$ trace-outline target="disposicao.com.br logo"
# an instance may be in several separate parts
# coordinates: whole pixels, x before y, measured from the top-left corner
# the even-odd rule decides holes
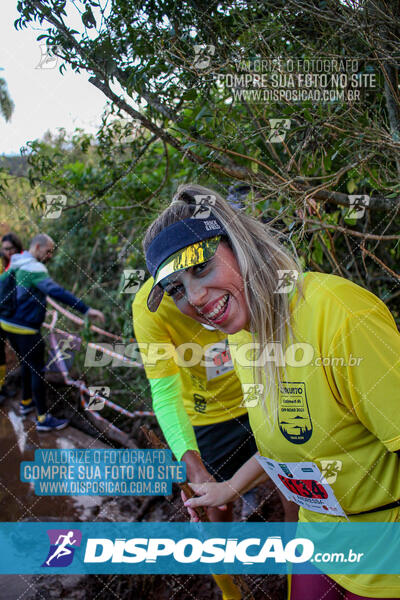
[[[312,541],[306,538],[295,538],[284,544],[280,536],[271,536],[265,539],[259,538],[248,538],[241,540],[230,538],[210,538],[203,541],[196,538],[183,538],[177,541],[170,538],[120,538],[115,540],[104,538],[88,538],[84,558],[84,563],[105,563],[110,561],[114,563],[154,563],[161,559],[167,559],[181,564],[208,563],[232,563],[239,562],[248,565],[258,563],[264,563],[270,559],[278,563],[300,563],[309,561],[312,557],[314,552],[314,545]]]

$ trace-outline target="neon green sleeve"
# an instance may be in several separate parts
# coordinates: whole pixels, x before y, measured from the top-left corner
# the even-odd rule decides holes
[[[161,428],[169,446],[174,454],[177,460],[180,460],[184,453],[188,450],[195,450],[200,453],[198,447],[195,436],[194,431],[184,407],[182,399],[180,375],[178,373],[167,377],[149,379],[153,402],[153,408]]]

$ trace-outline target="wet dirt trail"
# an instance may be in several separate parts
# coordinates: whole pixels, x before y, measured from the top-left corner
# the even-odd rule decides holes
[[[33,414],[23,418],[19,415],[20,389],[14,398],[9,398],[0,407],[0,522],[34,521],[38,522],[55,521],[105,521],[109,522],[126,521],[188,521],[187,512],[183,509],[178,488],[168,497],[147,497],[53,496],[36,496],[32,483],[20,482],[20,465],[22,461],[33,461],[36,449],[105,448],[109,447],[100,440],[70,426],[58,432],[37,433]],[[136,575],[0,575],[0,600],[44,600],[63,598],[70,600],[154,600],[218,600],[222,595],[210,576]],[[286,580],[281,576],[245,577],[256,599],[285,600]],[[264,521],[283,521],[283,510],[278,497],[270,486],[262,484],[257,490],[258,500],[269,499],[260,509],[255,520]],[[239,520],[241,505],[240,500],[235,507],[235,520]],[[141,439],[135,440],[141,448],[146,446]]]
[[[97,496],[36,496],[32,483],[20,482],[20,465],[22,461],[33,461],[35,449],[106,448],[105,444],[70,426],[60,432],[36,433],[35,420],[32,414],[22,418],[19,414],[18,407],[20,399],[20,390],[17,395],[0,406],[0,522],[8,522],[29,521],[34,522],[57,521],[83,521],[90,520],[94,510],[99,513],[104,498]],[[63,597],[73,599],[86,598],[85,592],[79,584],[85,576],[66,576],[0,575],[0,600],[40,600]]]
[[[34,461],[34,450],[40,449],[105,448],[103,443],[70,426],[61,431],[44,433],[36,433],[35,420],[31,415],[22,419],[18,412],[18,399],[14,398],[1,407],[0,436],[0,521],[49,521],[53,520],[76,521],[85,521],[91,513],[92,508],[101,504],[101,497],[79,496],[74,497],[60,496],[38,496],[34,494],[33,484],[20,481],[20,465],[22,461]]]

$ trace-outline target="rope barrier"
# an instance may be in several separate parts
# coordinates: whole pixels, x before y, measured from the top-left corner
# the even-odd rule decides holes
[[[49,326],[50,329],[53,330],[55,326],[56,322],[58,318],[58,312],[55,310],[51,312],[53,313],[51,322]]]
[[[53,316],[50,324],[44,323],[44,326],[50,330],[49,337],[49,342],[54,354],[54,361],[57,365],[59,372],[62,374],[65,384],[78,388],[80,393],[81,403],[84,408],[89,410],[88,405],[84,399],[84,395],[103,401],[105,405],[119,413],[131,418],[143,416],[154,416],[154,412],[150,411],[129,411],[97,393],[90,391],[83,381],[79,380],[75,380],[69,377],[69,372],[64,360],[64,357],[59,347],[55,333],[81,342],[81,338],[54,327],[57,320],[58,316],[57,309],[53,312]],[[92,347],[116,358],[121,361],[134,366],[143,367],[143,365],[127,358],[113,351],[107,349],[98,344],[90,342],[88,346]],[[113,429],[121,433],[124,433],[95,411],[91,411],[94,418],[98,420],[106,423]],[[63,309],[62,309],[67,316],[71,315],[74,321],[76,316]],[[112,333],[108,335],[120,339]],[[83,325],[83,320],[76,317],[80,321]]]
[[[52,305],[56,310],[68,318],[75,323],[81,326],[84,324],[84,320],[81,318],[75,315],[66,309],[61,306],[51,298],[47,297],[46,299],[48,303]],[[90,325],[90,329],[105,336],[122,342],[124,341],[122,337],[116,335],[106,331],[94,325]]]
[[[126,357],[116,352],[103,347],[101,344],[97,344],[89,341],[88,346],[101,351],[105,354],[109,355],[117,359],[122,362],[124,362],[128,365],[140,368],[143,368],[143,364],[136,361],[133,361]],[[69,339],[72,339],[80,343],[81,343],[82,339],[80,337],[65,331],[61,330],[58,328],[52,328],[51,324],[43,323],[43,326],[50,330],[55,332]]]
[[[136,367],[143,368],[143,364],[131,360],[115,352],[103,347],[99,344],[94,343],[90,342],[87,346],[100,350],[106,354],[118,359],[119,360],[128,364]]]
[[[82,339],[81,337],[77,336],[76,335],[65,331],[55,327],[52,327],[51,324],[45,322],[41,325],[46,328],[54,332],[67,338],[75,340],[79,343],[81,343]]]
[[[121,434],[127,435],[124,432],[110,422],[95,411],[90,411],[93,417],[98,421],[105,424],[107,428],[109,428],[119,434],[123,433]],[[88,410],[88,403],[85,401],[84,396],[83,390],[80,390],[81,406],[86,410]]]
[[[101,399],[103,401],[107,400],[97,393],[91,394],[84,382],[78,380],[74,380],[69,377],[67,368],[60,350],[58,344],[57,340],[52,330],[49,335],[49,342],[51,347],[55,353],[56,360],[59,370],[62,374],[66,385],[70,385],[79,388],[81,403],[84,409],[88,409],[88,405],[84,399],[84,393],[86,393],[90,396]],[[123,433],[122,431],[103,417],[92,410],[91,412],[94,419],[106,424],[107,428],[111,429],[119,434]]]

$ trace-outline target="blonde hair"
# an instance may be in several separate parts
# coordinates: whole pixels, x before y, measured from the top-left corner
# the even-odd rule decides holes
[[[288,294],[276,293],[280,279],[278,271],[291,270],[298,271],[300,281],[301,267],[297,259],[291,255],[278,239],[283,236],[267,225],[244,213],[235,210],[216,192],[208,188],[195,184],[186,184],[179,187],[171,203],[149,227],[142,242],[145,252],[154,238],[165,228],[180,220],[191,217],[196,209],[196,196],[208,196],[214,199],[210,206],[212,212],[219,220],[227,232],[228,242],[236,258],[243,279],[244,291],[250,315],[250,330],[254,341],[261,350],[269,343],[276,343],[283,353],[292,336]],[[277,389],[281,382],[281,371],[268,360],[263,366],[255,366],[254,379],[256,383],[265,383],[265,399],[269,394],[270,406],[264,403],[270,423],[275,423],[277,417],[278,405]]]

